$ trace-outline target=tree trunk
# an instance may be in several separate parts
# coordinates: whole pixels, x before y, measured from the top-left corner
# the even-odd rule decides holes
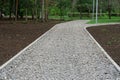
[[[12,5],[13,1],[11,0],[10,1],[9,12],[9,17],[11,20],[12,9]]]
[[[26,9],[26,15],[25,20],[28,21],[27,12],[27,7]]]
[[[18,0],[16,0],[16,5],[15,16],[15,21],[17,21],[18,17]]]
[[[72,12],[71,10],[72,14],[72,19],[74,15],[75,4],[76,6],[77,0],[72,0]]]
[[[10,20],[11,18],[12,11],[10,9],[9,16]]]
[[[108,0],[108,14],[110,20],[111,18],[111,2],[112,1]]]
[[[80,19],[82,19],[82,12],[80,10]]]
[[[32,7],[32,20],[34,20],[34,9]]]
[[[109,4],[108,9],[108,14],[110,20],[111,18],[111,6]]]
[[[4,18],[3,17],[2,15],[3,13],[4,1],[3,0],[1,2],[2,4],[0,8],[0,19]]]
[[[49,20],[48,19],[48,0],[46,0],[46,1],[45,4],[46,2],[45,8],[46,6],[45,13],[45,21]]]
[[[39,11],[39,19],[43,18],[42,17],[41,12],[41,8]]]
[[[35,9],[35,20],[37,20],[37,0],[35,0],[34,11]]]
[[[45,6],[44,8],[45,4],[44,6],[44,0],[42,0],[42,21],[44,22],[45,15],[43,14],[45,14],[44,12]]]
[[[0,8],[0,20],[2,17],[2,10]]]

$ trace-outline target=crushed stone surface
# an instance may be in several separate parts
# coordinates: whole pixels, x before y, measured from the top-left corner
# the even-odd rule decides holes
[[[23,52],[23,53],[13,60],[3,68],[0,71],[0,80],[116,80],[120,77],[120,73],[118,72],[114,66],[110,61],[91,38],[90,37],[86,32],[84,29],[85,27],[89,25],[90,24],[86,24],[87,21],[84,21],[78,20],[76,21],[72,21],[55,25],[55,26],[41,37],[31,46],[24,51]]]

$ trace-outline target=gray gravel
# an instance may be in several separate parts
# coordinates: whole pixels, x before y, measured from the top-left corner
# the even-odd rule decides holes
[[[119,76],[120,78],[120,74],[113,65],[106,57],[104,54],[91,38],[89,36],[85,31],[84,28],[86,26],[91,26],[86,24],[84,24],[88,21],[83,21],[77,20],[79,21],[74,21],[58,24],[56,25],[50,30],[41,37],[39,38],[37,42],[36,42],[31,46],[24,51],[23,52],[23,53],[13,60],[3,68],[0,71],[0,80],[116,80]]]

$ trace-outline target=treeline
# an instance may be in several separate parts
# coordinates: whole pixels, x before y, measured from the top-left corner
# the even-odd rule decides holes
[[[29,20],[27,19],[30,18],[34,20],[41,19],[43,21],[47,21],[48,17],[48,6],[49,0],[1,0],[0,3],[0,18],[3,18],[5,15],[7,18],[11,18],[9,19],[14,18],[16,20],[20,19],[18,18],[22,19],[25,18],[25,20]]]
[[[61,18],[62,19],[64,15],[71,16],[69,17],[74,17],[77,11],[79,13],[79,17],[82,18],[83,15],[86,14],[87,14],[88,17],[91,17],[91,15],[90,15],[93,11],[93,0],[0,0],[0,19],[5,18],[3,17],[11,18],[9,19],[14,18],[16,20],[25,18],[24,19],[27,21],[30,17],[30,19],[35,20],[47,21],[49,17],[47,16],[60,16]],[[115,15],[120,15],[120,0],[99,0],[99,15],[105,13],[107,13],[109,17],[110,19],[113,12],[114,14]]]

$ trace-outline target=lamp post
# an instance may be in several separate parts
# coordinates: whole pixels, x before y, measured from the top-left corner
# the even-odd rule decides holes
[[[96,0],[96,25],[98,22],[98,0]]]
[[[94,21],[94,17],[95,7],[95,0],[93,0],[93,11],[92,18]]]

